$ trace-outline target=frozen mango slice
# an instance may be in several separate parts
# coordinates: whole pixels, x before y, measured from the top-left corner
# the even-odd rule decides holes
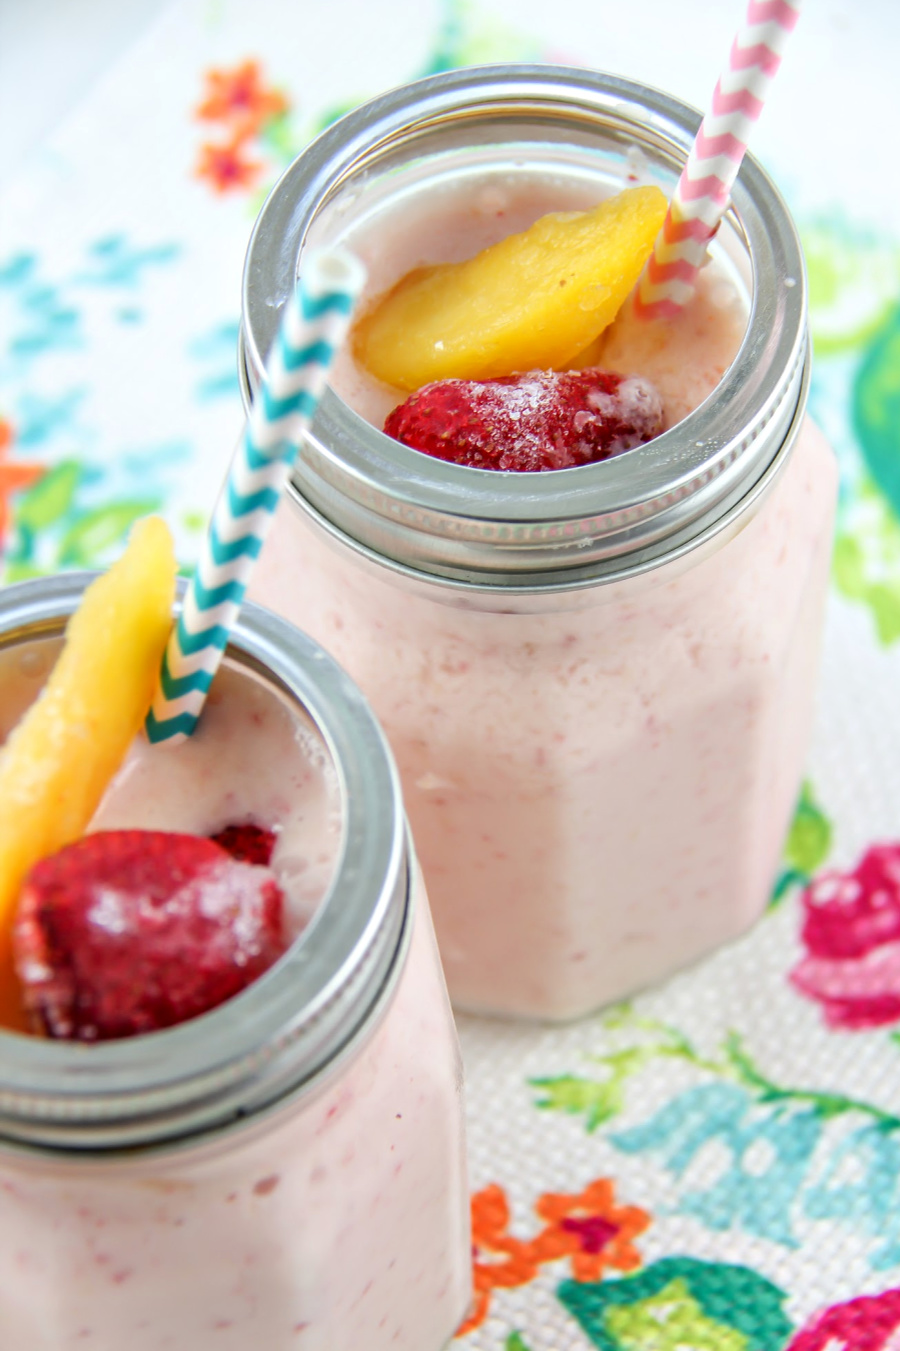
[[[423,268],[409,274],[358,321],[354,336],[355,357],[371,374],[387,384],[407,391],[444,378],[484,379],[532,369],[562,369],[611,322],[639,276],[665,216],[667,201],[658,187],[629,188],[588,211],[548,214],[523,233],[512,235],[466,261]]]
[[[23,879],[35,863],[80,836],[89,823],[108,784],[142,724],[151,701],[172,619],[176,566],[171,536],[163,521],[149,517],[134,526],[126,551],[108,572],[91,584],[69,623],[64,646],[42,692],[9,737],[0,754],[0,1019],[8,1026],[23,1026],[17,1007],[18,988],[12,973],[10,934],[14,908]]]

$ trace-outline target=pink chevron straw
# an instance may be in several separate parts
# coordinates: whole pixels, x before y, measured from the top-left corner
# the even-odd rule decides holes
[[[675,317],[693,293],[697,274],[705,259],[708,243],[718,228],[747,147],[750,130],[760,114],[770,84],[780,65],[783,47],[798,18],[801,0],[749,0],[746,18],[732,45],[728,66],[716,85],[710,111],[703,119],[634,298],[635,313],[646,319]]]

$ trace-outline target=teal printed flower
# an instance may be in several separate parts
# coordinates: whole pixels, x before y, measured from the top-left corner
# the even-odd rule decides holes
[[[879,1240],[869,1259],[873,1270],[888,1270],[900,1265],[900,1135],[870,1121],[837,1142],[826,1157],[823,1169],[805,1191],[802,1199],[804,1213],[813,1219],[844,1223]]]
[[[12,311],[4,315],[5,351],[0,351],[0,379],[11,373],[16,374],[29,370],[36,359],[50,352],[84,348],[85,340],[81,310],[61,287],[50,282],[41,275],[36,254],[18,253],[0,264],[0,297],[4,311]]]
[[[191,458],[191,447],[184,442],[136,447],[118,446],[104,459],[96,417],[92,417],[89,385],[57,375],[49,387],[45,378],[45,357],[63,360],[89,346],[95,322],[135,317],[135,306],[160,267],[171,265],[180,255],[180,245],[168,242],[141,245],[122,233],[101,237],[85,247],[77,264],[60,279],[35,254],[19,253],[0,264],[0,393],[19,452],[38,453],[48,470],[35,485],[15,497],[8,544],[4,538],[3,580],[8,582],[64,569],[105,566],[118,551],[134,519],[160,508],[177,477]]]
[[[210,331],[192,340],[188,346],[188,355],[202,365],[203,371],[195,386],[195,395],[200,402],[226,397],[240,399],[240,389],[236,358],[240,325],[237,320],[228,320],[218,324]]]
[[[62,390],[57,395],[49,396],[24,390],[16,404],[16,444],[19,449],[42,449],[56,438],[86,442],[91,433],[83,424],[81,414],[89,390],[82,385]]]
[[[29,376],[36,362],[49,354],[83,350],[88,344],[84,307],[86,293],[108,292],[112,312],[121,318],[123,293],[131,304],[156,267],[173,263],[180,255],[180,246],[170,241],[142,247],[121,234],[99,239],[86,247],[81,265],[63,279],[48,276],[36,254],[18,253],[0,263],[0,311],[4,341],[0,349],[0,381],[12,377],[17,383]],[[24,421],[21,409],[15,405],[9,410],[18,425]]]
[[[146,247],[133,244],[126,235],[118,234],[96,240],[87,247],[85,269],[73,277],[73,284],[78,286],[114,288],[136,291],[142,285],[146,269],[175,261],[181,253],[181,246],[173,242],[162,243]]]
[[[706,1262],[686,1257],[671,1257],[658,1261],[638,1274],[598,1283],[565,1282],[558,1288],[558,1297],[600,1351],[723,1351],[782,1351],[793,1328],[783,1312],[784,1292],[760,1275],[742,1266]]]
[[[681,1193],[677,1209],[696,1218],[708,1228],[719,1231],[737,1228],[788,1247],[799,1246],[793,1223],[794,1204],[806,1180],[810,1159],[820,1140],[824,1122],[813,1108],[800,1108],[786,1113],[757,1108],[749,1091],[735,1084],[703,1084],[685,1091],[641,1125],[612,1135],[612,1144],[628,1154],[653,1153],[676,1178],[681,1179],[693,1164],[692,1175],[706,1182]]]
[[[606,1141],[625,1153],[650,1156],[679,1183],[672,1213],[689,1214],[712,1231],[743,1231],[792,1249],[802,1242],[801,1222],[828,1220],[875,1239],[868,1260],[873,1271],[900,1265],[900,1117],[874,1104],[839,1092],[782,1085],[764,1074],[737,1033],[730,1033],[717,1054],[702,1054],[678,1028],[637,1014],[626,1004],[607,1013],[603,1023],[609,1036],[630,1036],[630,1044],[590,1057],[594,1072],[546,1077],[530,1081],[539,1091],[536,1107],[581,1117],[588,1132],[605,1127],[626,1109],[631,1080],[660,1060],[674,1059],[692,1068],[702,1081],[678,1092],[648,1119],[605,1135]],[[850,1129],[831,1129],[837,1121],[849,1121]]]
[[[760,1090],[756,1095],[730,1084],[705,1084],[683,1091],[645,1123],[612,1136],[610,1142],[627,1153],[655,1155],[662,1166],[680,1181],[690,1172],[693,1186],[681,1192],[674,1210],[692,1216],[713,1231],[739,1230],[794,1249],[800,1245],[797,1226],[800,1219],[833,1221],[878,1240],[868,1258],[872,1270],[886,1270],[900,1262],[900,1120],[873,1107],[844,1097]],[[832,1119],[859,1114],[870,1119],[848,1135],[829,1132]]]

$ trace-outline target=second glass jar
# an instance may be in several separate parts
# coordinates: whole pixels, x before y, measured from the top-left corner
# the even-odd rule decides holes
[[[63,1347],[139,1351],[339,1351],[443,1351],[468,1308],[471,1268],[459,1052],[425,896],[405,822],[399,782],[380,730],[357,689],[323,652],[284,621],[247,605],[238,618],[197,734],[181,747],[140,747],[101,808],[105,828],[154,828],[192,792],[199,816],[226,810],[224,823],[269,807],[286,847],[280,867],[292,916],[319,899],[306,927],[277,963],[240,994],[201,1016],[150,1034],[85,1044],[0,1031],[0,1343],[4,1351],[62,1351]],[[71,574],[5,588],[0,605],[0,731],[37,695],[87,578]],[[100,927],[118,914],[114,888]],[[316,871],[328,890],[306,885]]]

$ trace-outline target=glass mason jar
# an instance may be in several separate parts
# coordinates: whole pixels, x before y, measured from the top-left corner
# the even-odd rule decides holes
[[[809,364],[804,263],[795,229],[772,183],[750,156],[742,167],[712,252],[746,297],[746,328],[735,357],[701,406],[653,441],[605,462],[550,473],[501,473],[445,463],[390,440],[331,390],[324,397],[254,580],[254,595],[287,615],[336,655],[370,698],[393,747],[428,886],[451,999],[464,1010],[565,1019],[630,994],[741,934],[764,910],[796,799],[806,753],[829,563],[836,469],[830,449],[805,417]],[[246,400],[258,384],[281,304],[310,245],[330,241],[357,245],[383,288],[409,267],[468,255],[452,237],[468,195],[487,219],[493,185],[502,207],[513,184],[567,207],[588,190],[595,200],[639,178],[672,190],[700,121],[696,112],[658,91],[585,70],[511,66],[450,72],[389,93],[341,119],[298,157],[265,203],[250,242],[244,280],[242,363]],[[428,195],[447,205],[448,229],[433,215],[419,238],[396,240]],[[480,246],[510,231],[505,219],[485,228]],[[338,369],[334,383],[352,398],[353,377]]]
[[[0,1344],[4,1351],[54,1351],[77,1346],[103,1351],[181,1351],[361,1347],[440,1351],[464,1315],[470,1291],[470,1256],[458,1048],[427,906],[409,843],[396,771],[379,728],[356,688],[319,648],[282,621],[249,604],[241,613],[224,664],[242,702],[244,682],[260,683],[288,711],[299,738],[313,739],[334,766],[342,823],[331,883],[308,927],[273,968],[234,999],[199,1018],[150,1035],[87,1045],[0,1032]],[[35,687],[83,590],[83,575],[8,587],[0,600],[0,680],[21,706],[23,681]],[[150,753],[176,757],[183,749],[161,747]]]

